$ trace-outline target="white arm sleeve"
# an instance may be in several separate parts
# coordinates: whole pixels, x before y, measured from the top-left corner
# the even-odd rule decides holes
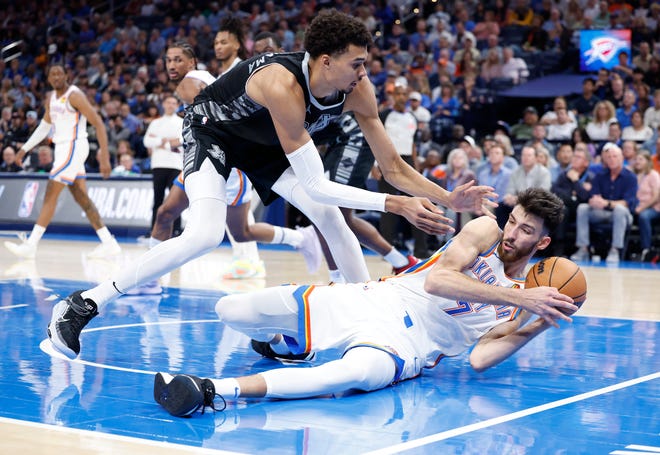
[[[375,210],[384,212],[386,195],[332,182],[325,177],[322,161],[314,144],[311,140],[287,156],[294,172],[305,190],[313,200],[320,203],[363,210]]]
[[[38,126],[27,141],[21,148],[27,153],[47,137],[51,129],[52,125],[44,120],[41,120]]]

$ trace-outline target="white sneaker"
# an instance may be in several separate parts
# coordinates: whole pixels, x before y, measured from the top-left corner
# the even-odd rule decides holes
[[[137,287],[131,289],[124,294],[126,295],[155,295],[162,294],[163,290],[158,280],[152,280],[142,285],[138,285]]]
[[[589,252],[587,248],[583,247],[579,247],[579,248],[574,254],[570,256],[571,261],[578,262],[584,261],[588,261],[589,259]]]
[[[254,262],[249,260],[240,259],[234,260],[222,276],[223,279],[242,279],[261,278],[265,278],[266,275],[264,263],[263,261]]]
[[[118,243],[113,237],[111,241],[104,243],[102,243],[89,253],[87,255],[88,258],[95,259],[100,259],[108,257],[115,256],[121,253],[121,248]]]
[[[606,259],[606,263],[611,264],[618,264],[620,260],[620,257],[619,252],[616,248],[612,248],[609,252]]]
[[[319,239],[315,230],[314,226],[311,225],[306,227],[299,227],[295,228],[303,235],[303,241],[297,249],[301,252],[305,261],[307,269],[310,274],[313,274],[317,272],[321,263],[321,259],[323,254]]]
[[[14,242],[5,241],[4,244],[7,249],[16,256],[21,258],[28,259],[35,259],[37,246],[30,244],[25,241],[19,244],[13,243]]]

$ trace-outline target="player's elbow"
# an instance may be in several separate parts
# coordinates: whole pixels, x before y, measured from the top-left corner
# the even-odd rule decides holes
[[[492,366],[490,362],[487,361],[484,357],[473,351],[469,357],[469,362],[471,366],[475,371],[479,373],[483,372]]]

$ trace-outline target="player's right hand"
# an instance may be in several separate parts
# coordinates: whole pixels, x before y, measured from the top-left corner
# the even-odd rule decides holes
[[[453,220],[444,216],[444,211],[435,206],[429,199],[422,197],[414,197],[394,195],[388,195],[386,199],[385,208],[387,212],[394,213],[403,216],[411,223],[423,231],[431,235],[440,235],[454,232]]]

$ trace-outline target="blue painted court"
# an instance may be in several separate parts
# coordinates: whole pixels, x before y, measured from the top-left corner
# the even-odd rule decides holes
[[[218,323],[213,307],[223,292],[168,287],[162,296],[123,297],[109,305],[103,315],[93,320],[83,333],[81,358],[73,362],[54,355],[46,339],[46,327],[55,301],[77,289],[90,287],[90,282],[25,278],[0,280],[0,359],[1,365],[0,418],[23,421],[228,452],[294,454],[416,453],[421,454],[632,454],[660,453],[660,323],[656,321],[575,316],[573,324],[545,332],[504,363],[480,374],[470,370],[466,356],[446,359],[420,377],[374,393],[291,401],[245,400],[230,404],[224,412],[197,413],[191,418],[173,418],[153,401],[153,374],[158,371],[182,372],[214,377],[250,374],[281,365],[250,351],[247,338]]]

